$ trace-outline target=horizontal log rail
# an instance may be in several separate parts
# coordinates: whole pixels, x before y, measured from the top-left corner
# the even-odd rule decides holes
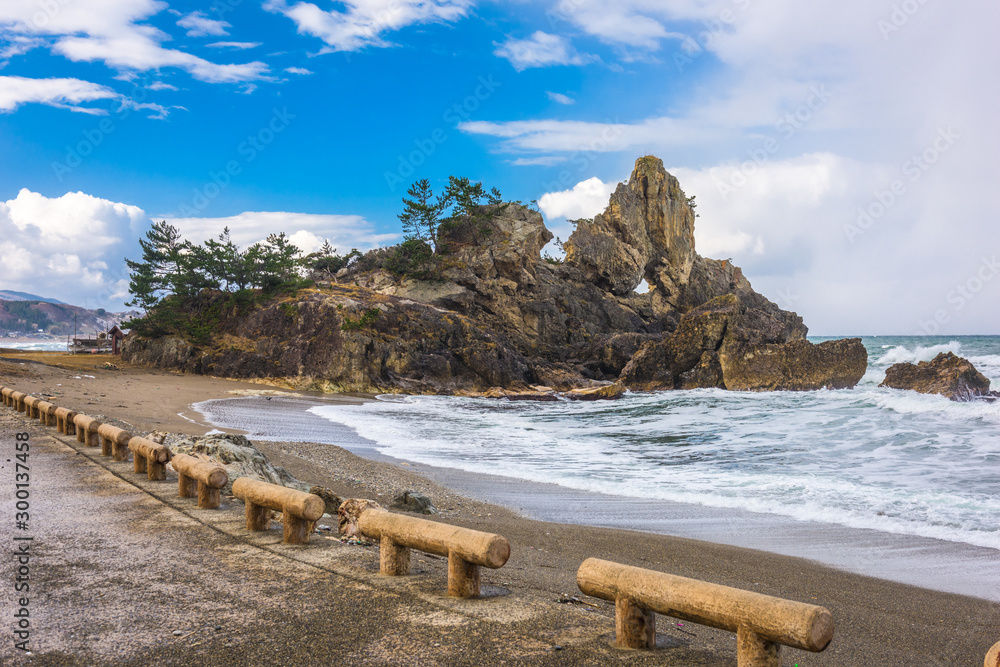
[[[616,603],[616,644],[631,648],[652,648],[655,643],[655,612],[692,622],[737,633],[737,667],[781,667],[780,650],[782,645],[814,652],[822,652],[833,638],[834,624],[831,614],[825,608],[598,559],[589,557],[579,568],[577,578],[579,589],[586,594]]]
[[[57,407],[55,411],[55,417],[57,430],[64,435],[75,435],[76,429],[74,420],[77,412],[61,407]]]
[[[292,544],[307,544],[313,523],[324,514],[324,502],[319,496],[241,476],[233,482],[233,495],[246,502],[246,526],[248,530],[255,531],[268,530],[270,523],[270,510],[281,511],[284,529],[283,541]]]
[[[101,439],[102,455],[107,456],[112,456],[113,460],[123,462],[128,460],[128,443],[134,435],[124,430],[109,424],[101,424],[98,428],[98,434]]]
[[[147,473],[148,480],[161,481],[166,479],[166,465],[171,459],[172,454],[166,446],[141,437],[137,436],[130,438],[126,447],[133,452],[134,473]]]
[[[13,407],[13,400],[11,396],[14,391],[11,387],[4,386],[0,391],[0,398],[2,398],[3,405],[9,407]]]
[[[224,467],[212,461],[199,458],[181,453],[172,455],[171,464],[178,474],[179,497],[192,497],[197,495],[199,508],[208,509],[215,509],[219,507],[221,502],[221,489],[225,487],[228,482],[228,474]]]
[[[102,423],[91,417],[86,415],[77,413],[73,419],[76,429],[76,433],[77,441],[88,446],[96,446],[100,445],[98,431]]]
[[[23,395],[22,404],[25,406],[23,410],[28,417],[35,419],[39,418],[39,414],[37,406],[43,400],[39,398],[31,395]]]
[[[1000,642],[998,642],[990,649],[985,658],[984,663],[984,667],[1000,667]]]
[[[503,566],[510,557],[510,544],[502,536],[375,509],[363,511],[357,523],[363,535],[380,540],[380,573],[398,577],[409,572],[411,549],[448,557],[448,596],[462,598],[477,597],[480,593],[480,580],[479,565],[495,569]]]
[[[26,413],[27,411],[27,407],[24,400],[28,396],[22,392],[14,391],[11,395],[14,409],[19,412]]]
[[[37,404],[39,422],[45,426],[54,426],[56,423],[55,413],[58,407],[50,402],[42,401]]]

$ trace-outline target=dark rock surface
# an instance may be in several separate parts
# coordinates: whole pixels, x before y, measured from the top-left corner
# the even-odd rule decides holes
[[[676,178],[666,172],[659,158],[640,157],[628,182],[618,185],[605,212],[579,224],[565,245],[568,254],[563,264],[543,262],[539,252],[552,237],[537,210],[511,204],[487,223],[460,220],[441,233],[441,281],[403,279],[383,270],[338,272],[337,282],[269,303],[244,316],[223,319],[208,344],[195,345],[178,337],[126,339],[123,357],[129,362],[226,377],[257,379],[289,387],[328,391],[484,394],[497,397],[552,400],[551,392],[595,389],[569,398],[613,398],[623,387],[634,390],[715,387],[747,389],[804,389],[851,386],[864,374],[866,358],[858,344],[811,346],[802,320],[754,291],[740,269],[727,260],[704,259],[694,251],[694,213]],[[646,294],[633,291],[643,279],[651,288]],[[620,379],[617,389],[599,389]]]
[[[411,512],[428,515],[436,514],[439,512],[429,497],[416,491],[410,490],[404,492],[394,499],[393,503],[393,507]]]
[[[990,380],[976,370],[969,361],[950,352],[938,354],[931,362],[924,361],[914,364],[906,362],[893,365],[887,369],[885,379],[880,386],[889,388],[914,390],[920,393],[943,395],[955,401],[966,401],[981,397],[996,398],[996,392],[990,392]]]

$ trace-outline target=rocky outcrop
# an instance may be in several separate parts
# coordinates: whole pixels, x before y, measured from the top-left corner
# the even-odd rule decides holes
[[[357,524],[361,514],[368,509],[382,509],[380,504],[372,500],[351,498],[343,500],[338,510],[339,524],[339,533],[342,537],[353,538],[364,540],[366,539]]]
[[[922,361],[917,364],[907,363],[898,363],[887,368],[885,380],[879,386],[884,387],[911,390],[927,394],[938,394],[949,398],[954,401],[966,401],[985,396],[996,398],[996,392],[990,392],[990,380],[976,370],[971,362],[950,352],[938,354],[931,362]]]
[[[243,435],[220,434],[201,436],[189,436],[153,433],[149,436],[155,441],[168,446],[173,453],[182,453],[198,456],[206,456],[219,463],[226,468],[229,480],[223,492],[231,495],[233,481],[240,477],[247,477],[308,492],[309,486],[301,482],[281,467],[272,465],[263,454]]]
[[[259,380],[287,387],[331,391],[484,394],[514,400],[555,400],[559,392],[574,399],[613,398],[625,391],[706,387],[782,389],[849,386],[864,373],[865,355],[856,343],[814,346],[805,341],[807,330],[799,316],[784,310],[754,291],[741,270],[729,261],[703,258],[695,252],[694,212],[677,179],[666,172],[660,160],[651,156],[639,158],[628,181],[617,186],[605,211],[590,221],[580,221],[566,244],[565,263],[543,262],[540,249],[553,237],[537,211],[513,203],[502,208],[485,207],[475,219],[451,220],[439,233],[439,281],[405,279],[361,261],[337,273],[337,281],[257,308],[245,315],[222,317],[209,342],[198,344],[176,337],[127,339],[123,355],[127,361],[220,376]],[[208,294],[197,307],[221,309]],[[633,291],[643,279],[651,287],[647,294]]]

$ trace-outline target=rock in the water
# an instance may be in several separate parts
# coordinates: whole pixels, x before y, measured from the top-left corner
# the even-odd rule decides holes
[[[339,522],[339,532],[341,536],[348,537],[363,537],[358,525],[358,519],[363,512],[368,509],[381,509],[381,505],[375,501],[364,499],[352,499],[344,499],[338,510]]]
[[[393,506],[411,512],[430,515],[439,513],[430,498],[423,494],[413,490],[405,492],[394,499]]]
[[[332,516],[338,516],[338,511],[343,501],[339,496],[327,487],[317,486],[313,486],[307,491],[311,494],[319,496],[324,502],[324,514],[328,514]]]
[[[627,389],[619,382],[616,382],[602,386],[574,389],[564,393],[563,396],[571,400],[587,401],[604,400],[614,400],[622,397]]]
[[[826,341],[817,345],[805,340],[759,346],[737,346],[720,354],[720,362],[725,389],[733,390],[789,390],[800,391],[807,390],[852,388],[860,381],[867,369],[867,351],[859,338]]]
[[[203,454],[216,461],[226,468],[229,479],[223,493],[232,494],[232,482],[239,477],[248,477],[270,483],[305,491],[309,490],[309,485],[302,483],[281,467],[272,465],[263,454],[244,435],[214,434],[202,436],[166,435],[161,444],[165,444],[175,453],[182,453],[194,455]]]
[[[504,399],[511,401],[555,401],[559,400],[556,392],[552,389],[547,387],[526,389],[522,390],[518,389],[505,389],[501,387],[493,387],[486,391],[478,394],[471,395],[487,398]]]
[[[950,352],[938,354],[931,362],[922,361],[915,365],[907,362],[895,364],[887,368],[885,380],[879,386],[892,388],[913,390],[921,393],[943,395],[955,401],[967,401],[977,397],[990,396],[990,380],[976,370],[971,362]]]

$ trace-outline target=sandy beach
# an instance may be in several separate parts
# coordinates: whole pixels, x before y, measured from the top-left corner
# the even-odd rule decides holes
[[[844,572],[804,559],[704,541],[627,530],[532,520],[504,507],[470,498],[461,488],[447,488],[418,467],[362,457],[330,444],[293,441],[255,443],[276,463],[304,481],[327,486],[344,497],[368,497],[382,502],[409,488],[428,494],[443,513],[435,519],[504,535],[510,540],[513,555],[504,569],[484,574],[484,582],[503,590],[504,609],[473,617],[453,603],[412,591],[440,584],[441,564],[429,558],[409,589],[373,575],[373,550],[354,549],[337,557],[337,570],[328,576],[354,582],[331,589],[312,566],[290,561],[280,549],[248,555],[245,541],[221,535],[136,487],[128,478],[51,437],[47,447],[45,510],[61,518],[46,529],[52,547],[70,561],[76,548],[100,555],[99,541],[119,539],[141,557],[179,559],[198,568],[183,567],[185,586],[227,591],[216,603],[190,612],[201,619],[222,611],[246,635],[204,636],[197,645],[153,641],[164,628],[141,621],[133,634],[92,626],[85,642],[68,636],[89,614],[89,588],[102,570],[41,572],[51,605],[40,612],[52,629],[39,631],[39,645],[57,646],[61,656],[34,664],[180,664],[194,659],[215,664],[305,664],[303,658],[339,664],[595,664],[735,665],[735,638],[731,634],[660,618],[658,628],[665,648],[648,653],[612,649],[613,606],[592,600],[596,607],[557,603],[562,594],[577,594],[575,572],[584,558],[592,556],[825,606],[831,611],[838,627],[832,645],[820,655],[785,649],[783,665],[978,665],[1000,634],[1000,604],[983,599],[941,592]],[[139,432],[157,430],[201,435],[211,428],[192,404],[270,389],[261,385],[129,367],[115,359],[4,351],[0,356],[0,382],[74,409],[127,422]],[[164,624],[177,623],[169,579],[155,581],[154,594],[131,598],[105,583],[122,615],[161,612]],[[53,466],[70,466],[77,473],[65,487],[67,508],[92,504],[84,529],[76,528],[57,498],[64,481]],[[149,521],[114,521],[115,494],[132,497]],[[5,455],[11,448],[13,430],[25,428],[26,420],[4,409],[2,435]],[[164,554],[152,554],[137,544],[167,531],[178,534]],[[294,601],[278,574],[303,568],[310,571]],[[116,571],[130,567],[129,558],[108,558],[106,581],[116,582]],[[101,491],[90,490],[76,478],[103,476]],[[580,498],[566,498],[567,512],[608,510],[573,506]],[[264,623],[268,609],[295,621]],[[439,625],[416,620],[419,614],[442,614]],[[41,441],[55,430],[30,425]],[[501,486],[495,492],[512,493],[527,487]],[[263,635],[270,652],[251,645]],[[106,653],[112,636],[120,655]],[[243,563],[250,563],[245,579],[238,576]],[[238,613],[246,603],[253,612]]]

